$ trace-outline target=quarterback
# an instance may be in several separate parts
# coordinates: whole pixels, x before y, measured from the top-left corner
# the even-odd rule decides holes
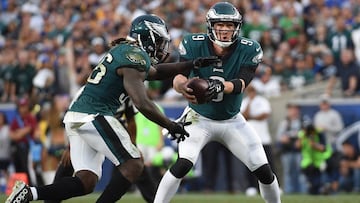
[[[208,34],[192,34],[185,36],[179,46],[179,50],[182,59],[189,60],[199,57],[215,55],[221,58],[222,64],[196,70],[190,70],[185,74],[178,74],[173,81],[173,86],[176,91],[183,94],[185,98],[189,101],[189,105],[186,109],[187,113],[182,118],[184,122],[191,122],[192,124],[185,127],[191,136],[178,144],[179,157],[176,162],[164,175],[159,185],[155,198],[155,203],[168,203],[175,194],[183,177],[188,173],[196,161],[202,148],[210,141],[218,141],[230,150],[237,158],[241,160],[258,179],[261,195],[266,203],[281,203],[278,181],[269,164],[259,137],[254,130],[240,113],[240,107],[244,90],[255,75],[255,71],[263,56],[262,50],[258,42],[239,36],[240,28],[242,24],[242,16],[232,4],[225,2],[218,2],[211,7],[206,16]],[[209,88],[207,103],[199,104],[187,85],[193,76],[208,80]]]

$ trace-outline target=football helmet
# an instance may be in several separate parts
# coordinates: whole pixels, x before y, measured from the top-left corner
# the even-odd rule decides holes
[[[240,33],[240,29],[242,25],[242,16],[236,8],[231,4],[227,2],[220,2],[215,4],[211,7],[207,13],[206,18],[207,25],[208,29],[208,34],[211,40],[218,45],[222,47],[227,47],[234,43],[237,39]],[[230,22],[234,23],[235,29],[232,36],[231,41],[225,42],[218,39],[214,25],[214,24],[218,22]]]
[[[152,64],[156,64],[165,60],[169,54],[170,35],[164,21],[159,17],[155,15],[151,14],[152,15],[146,14],[148,15],[142,15],[134,19],[132,22],[129,34],[129,36],[138,42],[139,46],[145,50],[149,54]]]

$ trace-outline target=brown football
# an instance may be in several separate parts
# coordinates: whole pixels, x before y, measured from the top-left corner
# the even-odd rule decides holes
[[[192,78],[188,83],[188,85],[187,86],[192,89],[193,89],[192,96],[193,94],[196,98],[199,104],[207,103],[206,102],[206,94],[209,87],[208,83],[206,80],[199,78]]]

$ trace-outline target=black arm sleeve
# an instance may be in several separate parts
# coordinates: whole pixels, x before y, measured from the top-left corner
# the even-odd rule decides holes
[[[239,76],[238,77],[239,79],[243,79],[245,82],[245,87],[247,87],[254,77],[255,75],[255,73],[257,66],[249,66],[245,67],[242,67],[240,70]]]

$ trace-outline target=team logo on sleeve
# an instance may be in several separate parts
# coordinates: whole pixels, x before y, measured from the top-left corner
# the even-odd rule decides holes
[[[254,58],[253,56],[252,62],[256,64],[260,63],[262,60],[263,56],[263,52],[261,50],[260,53],[258,53]]]
[[[146,64],[146,60],[145,60],[143,55],[139,53],[135,52],[130,52],[126,53],[126,58],[133,63],[138,64],[144,65]]]
[[[186,55],[186,50],[183,44],[183,43],[182,41],[179,45],[178,50],[181,56],[182,55]]]

